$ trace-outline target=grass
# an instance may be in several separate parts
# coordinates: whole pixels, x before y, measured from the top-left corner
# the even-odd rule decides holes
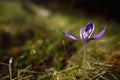
[[[3,14],[8,16],[10,17],[5,17],[6,21],[2,18],[0,18],[1,23],[0,24],[0,67],[0,78],[4,80],[8,79],[23,80],[77,80],[118,80],[120,79],[119,70],[118,72],[113,70],[114,67],[120,68],[119,66],[120,64],[116,62],[118,61],[113,61],[113,63],[109,63],[110,61],[106,58],[110,57],[113,59],[112,54],[115,53],[119,55],[119,48],[120,44],[119,39],[120,41],[119,34],[119,24],[114,22],[114,21],[111,22],[103,20],[105,18],[93,17],[80,17],[80,18],[59,13],[54,13],[46,9],[49,13],[47,16],[41,16],[44,14],[41,14],[37,13],[29,17],[29,13],[25,18],[20,18],[24,21],[20,22],[22,21],[15,22],[13,19],[17,17],[22,17],[18,15],[17,15],[17,11],[15,13],[16,15],[12,15]],[[62,32],[68,32],[73,33],[79,36],[79,32],[78,31],[79,27],[84,27],[89,21],[94,22],[96,27],[95,26],[95,31],[93,35],[97,33],[103,28],[106,23],[108,27],[108,28],[104,36],[100,40],[96,41],[92,41],[88,43],[87,50],[87,62],[88,60],[86,67],[83,67],[83,47],[82,42],[78,41],[72,41],[68,39],[67,39],[63,36]],[[24,10],[23,12],[21,6],[14,3],[16,6],[15,10],[19,9],[20,11],[19,15],[20,14],[24,15]],[[44,10],[44,8],[38,8],[37,6],[33,6],[33,10],[34,9],[38,11]],[[3,5],[3,9],[6,9],[10,7],[9,5],[14,5],[10,3],[7,3],[9,7],[5,8]],[[108,56],[104,58],[104,54],[108,54],[110,56]],[[7,23],[9,22],[6,20],[11,20],[11,22]],[[27,14],[26,12],[25,15]],[[117,59],[116,57],[115,60]]]

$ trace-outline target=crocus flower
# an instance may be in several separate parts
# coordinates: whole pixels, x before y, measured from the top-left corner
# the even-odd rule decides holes
[[[101,32],[100,32],[96,35],[92,37],[91,36],[93,32],[95,27],[93,23],[89,22],[91,23],[88,23],[85,27],[80,29],[79,31],[80,33],[80,37],[77,37],[71,34],[67,33],[63,33],[64,35],[65,36],[70,39],[75,40],[82,40],[84,47],[84,65],[86,61],[85,57],[86,59],[86,46],[88,42],[88,41],[92,40],[96,40],[101,38],[104,34],[106,30],[107,26],[104,27]]]

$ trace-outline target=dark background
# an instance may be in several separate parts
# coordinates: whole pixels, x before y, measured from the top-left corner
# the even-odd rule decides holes
[[[72,14],[76,14],[78,15],[82,12],[80,12],[81,10],[86,12],[86,14],[88,14],[90,16],[104,16],[108,18],[105,20],[109,20],[113,19],[119,21],[120,17],[120,10],[119,12],[120,8],[119,1],[115,0],[27,0],[32,2],[36,3],[35,4],[44,6],[54,11],[58,12],[62,12]]]

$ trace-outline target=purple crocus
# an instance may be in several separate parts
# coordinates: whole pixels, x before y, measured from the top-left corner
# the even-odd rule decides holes
[[[85,27],[80,29],[80,37],[77,37],[71,34],[67,33],[63,33],[64,35],[65,36],[70,39],[75,40],[82,40],[84,47],[84,65],[86,61],[86,46],[88,42],[88,41],[92,40],[96,40],[101,38],[104,34],[106,30],[107,26],[104,27],[103,30],[96,35],[92,37],[91,36],[93,32],[95,27],[93,23],[89,22],[91,23],[88,23]]]

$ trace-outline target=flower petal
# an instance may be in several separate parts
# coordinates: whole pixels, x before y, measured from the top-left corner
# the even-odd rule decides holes
[[[65,36],[70,39],[74,40],[78,40],[81,39],[71,34],[67,33],[63,33],[64,35]]]
[[[85,28],[85,32],[88,34],[88,38],[90,38],[93,32],[95,27],[93,23],[91,23],[91,22],[87,24]]]
[[[91,38],[93,40],[100,39],[104,34],[107,28],[107,26],[105,26],[101,32],[100,32],[96,35]]]

